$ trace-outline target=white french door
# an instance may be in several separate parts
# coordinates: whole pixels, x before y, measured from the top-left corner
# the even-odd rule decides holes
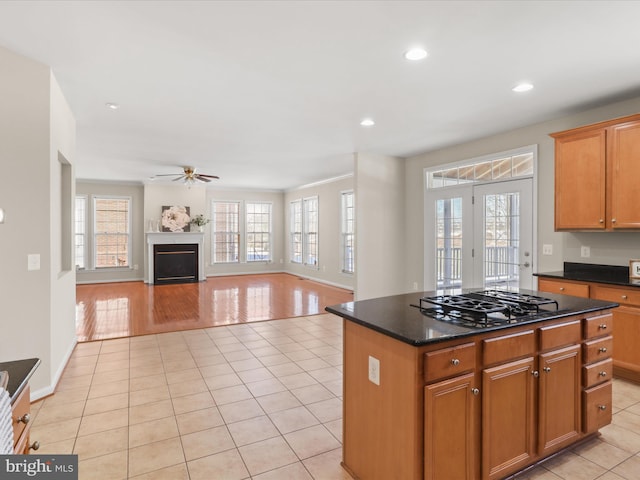
[[[500,288],[508,289],[523,288],[532,289],[533,215],[533,201],[532,178],[500,182],[475,184],[440,189],[428,190],[425,196],[425,290],[434,290],[464,288]]]

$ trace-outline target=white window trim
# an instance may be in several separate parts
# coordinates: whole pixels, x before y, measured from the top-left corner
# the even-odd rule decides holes
[[[290,250],[289,255],[289,259],[290,263],[298,265],[303,265],[303,246],[304,242],[303,235],[303,219],[302,215],[303,209],[303,199],[299,198],[290,202],[289,207],[289,246]],[[299,204],[300,206],[301,217],[300,226],[301,252],[300,261],[296,261],[294,258],[293,239],[293,235],[296,233],[293,228],[294,221],[293,208],[292,208],[294,204]]]
[[[246,200],[244,203],[244,232],[245,256],[244,256],[246,263],[254,264],[257,263],[273,263],[273,202],[269,201],[260,201]],[[248,233],[248,223],[249,225],[247,207],[248,204],[252,204],[269,205],[269,260],[249,260]]]
[[[318,195],[306,197],[302,198],[302,264],[306,267],[315,270],[320,270],[320,244],[319,240],[320,232],[320,221],[319,216],[320,204]],[[308,254],[307,233],[305,227],[306,227],[305,216],[305,202],[310,200],[315,200],[317,209],[316,210],[317,221],[316,230],[316,243],[317,247],[316,264],[309,264],[305,261]]]
[[[211,199],[211,220],[210,224],[211,244],[210,248],[211,252],[211,256],[210,265],[236,265],[242,263],[243,255],[243,222],[241,221],[243,209],[243,201],[231,199]],[[229,203],[238,204],[238,261],[218,262],[215,261],[215,211],[215,203]]]
[[[74,201],[74,265],[76,262],[76,256],[75,251],[77,247],[76,240],[76,236],[78,233],[82,233],[84,241],[83,261],[84,267],[79,267],[75,266],[76,271],[85,271],[89,270],[89,261],[88,256],[89,246],[88,239],[90,238],[88,234],[89,216],[89,196],[85,194],[76,194]],[[75,202],[80,199],[84,202],[84,217],[83,226],[84,228],[82,232],[77,232],[75,229],[77,225],[77,220],[75,217],[76,208],[75,207]]]
[[[341,224],[340,241],[340,249],[341,273],[352,277],[355,273],[355,239],[356,235],[355,230],[355,194],[353,189],[340,191],[340,210],[341,216],[340,220]],[[353,253],[354,257],[353,262],[353,270],[350,271],[345,269],[346,265],[345,250],[346,247],[345,242],[346,235],[349,234],[344,229],[346,221],[345,214],[346,212],[344,202],[345,194],[351,194],[353,197],[353,220],[354,222],[352,235],[354,239]]]
[[[132,207],[133,202],[131,196],[109,195],[92,195],[92,207],[91,211],[92,217],[92,230],[91,234],[92,258],[92,269],[98,271],[132,269]],[[96,227],[96,200],[109,199],[127,200],[128,204],[128,221],[127,244],[127,266],[97,267],[97,257],[96,236],[98,233]]]

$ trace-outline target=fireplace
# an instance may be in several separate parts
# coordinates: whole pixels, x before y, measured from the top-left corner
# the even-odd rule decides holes
[[[151,284],[196,282],[206,280],[204,246],[204,233],[196,232],[173,233],[167,232],[151,232],[146,234],[147,240],[147,250],[145,282]],[[160,272],[160,276],[156,276],[156,266],[162,270],[168,267],[168,271]],[[196,253],[184,253],[194,249]],[[157,246],[161,254],[157,255]],[[191,265],[179,265],[183,262]],[[169,278],[171,277],[186,277],[184,278]],[[192,269],[187,272],[187,268]]]
[[[154,247],[154,284],[189,283],[198,282],[198,244],[156,244]]]

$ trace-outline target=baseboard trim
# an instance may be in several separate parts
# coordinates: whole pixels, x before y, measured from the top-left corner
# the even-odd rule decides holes
[[[78,342],[76,337],[74,335],[74,338],[55,374],[50,385],[36,390],[32,390],[30,395],[31,397],[31,403],[53,394],[55,391],[62,375]]]

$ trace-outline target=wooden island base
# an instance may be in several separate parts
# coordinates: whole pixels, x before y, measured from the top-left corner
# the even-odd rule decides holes
[[[345,318],[344,339],[343,468],[355,479],[368,480],[398,478],[409,480],[475,479],[492,480],[511,478],[568,449],[599,436],[598,429],[612,422],[612,363],[610,355],[612,320],[610,310],[604,310],[574,315],[491,331],[478,330],[477,334],[415,346]],[[368,378],[375,376],[376,359],[379,363],[379,386]]]

